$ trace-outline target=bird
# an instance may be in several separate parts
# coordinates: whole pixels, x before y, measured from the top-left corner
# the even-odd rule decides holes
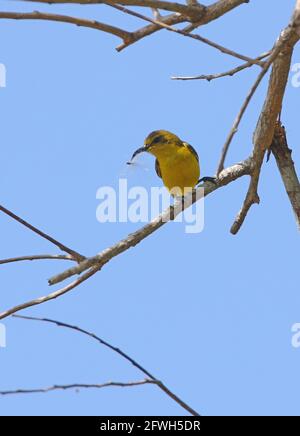
[[[127,164],[132,164],[135,157],[140,153],[147,152],[151,154],[156,158],[155,163],[155,169],[158,176],[162,179],[163,183],[173,196],[183,196],[192,191],[198,183],[208,181],[215,183],[215,177],[205,177],[200,180],[200,167],[198,154],[192,146],[186,142],[181,140],[178,136],[173,133],[166,130],[157,130],[150,133],[146,138],[143,146],[137,149],[133,154],[131,160]]]

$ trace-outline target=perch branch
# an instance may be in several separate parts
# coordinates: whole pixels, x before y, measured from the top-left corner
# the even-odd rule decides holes
[[[164,225],[171,219],[171,215],[173,218],[182,211],[180,207],[175,210],[173,206],[171,206],[160,215],[145,226],[130,235],[116,244],[93,257],[85,259],[78,265],[73,268],[68,269],[61,273],[53,277],[49,281],[50,285],[56,284],[76,274],[79,274],[94,265],[98,265],[98,268],[100,268],[114,257],[133,247]],[[251,174],[251,160],[248,159],[243,162],[226,169],[219,176],[217,184],[208,183],[204,184],[204,195],[206,196],[210,194],[220,187],[224,186],[240,177]],[[184,206],[188,208],[189,204],[186,202]],[[195,197],[192,202],[196,201]]]
[[[77,269],[69,269],[61,273],[49,280],[50,284],[58,283],[76,274],[79,274],[88,269],[86,273],[68,285],[58,290],[47,295],[24,303],[13,307],[0,313],[0,319],[3,319],[15,313],[32,306],[41,304],[61,296],[70,291],[96,273],[106,263],[113,258],[130,248],[133,247],[164,225],[171,216],[175,219],[176,213],[181,213],[181,205],[178,210],[174,212],[174,207],[171,206],[155,219],[145,226],[118,243],[107,249],[95,256],[83,261],[79,264]],[[213,184],[208,182],[203,185],[204,189],[204,195],[207,196],[219,188],[226,185],[243,176],[251,174],[252,168],[252,160],[251,158],[234,165],[224,170],[219,176],[217,184]],[[199,200],[199,190],[195,190],[197,195],[193,195],[192,203]],[[185,208],[191,203],[185,202]],[[88,265],[91,265],[90,270]],[[200,194],[202,194],[202,188]]]

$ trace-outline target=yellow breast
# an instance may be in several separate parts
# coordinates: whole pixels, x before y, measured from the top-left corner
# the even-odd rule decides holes
[[[168,153],[163,153],[161,156],[157,156],[161,171],[162,179],[166,187],[171,191],[177,188],[180,190],[179,195],[185,194],[190,190],[195,187],[200,177],[200,170],[199,163],[195,155],[191,152],[187,146],[175,146],[168,150]]]

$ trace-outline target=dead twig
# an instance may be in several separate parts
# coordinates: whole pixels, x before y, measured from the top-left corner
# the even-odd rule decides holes
[[[43,318],[26,316],[14,315],[14,317],[26,320],[31,320],[40,322],[44,322],[57,325],[59,327],[64,327],[78,332],[84,334],[113,351],[130,363],[136,368],[140,370],[143,374],[147,376],[148,378],[142,382],[136,382],[134,383],[142,384],[151,383],[155,384],[164,392],[178,404],[184,409],[194,416],[200,416],[198,412],[197,412],[179,397],[170,390],[164,383],[159,380],[135,360],[126,353],[119,348],[109,343],[93,333],[76,326],[59,321],[47,318]]]
[[[237,67],[224,72],[213,74],[206,75],[190,76],[174,76],[170,78],[173,80],[180,80],[184,81],[189,80],[206,80],[209,82],[213,80],[214,80],[225,77],[231,77],[236,74],[244,70],[253,66],[255,64],[248,62],[245,63]],[[265,58],[271,54],[271,52],[269,51],[255,58],[255,60],[259,61]]]
[[[72,249],[63,244],[52,237],[26,221],[8,209],[1,205],[0,206],[0,211],[1,211],[12,218],[13,219],[21,224],[48,241],[55,245],[63,251],[64,251],[69,254],[75,260],[79,262],[85,259],[85,256],[84,256]]]

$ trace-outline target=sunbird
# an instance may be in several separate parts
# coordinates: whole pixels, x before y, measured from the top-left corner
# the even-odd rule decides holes
[[[190,191],[199,183],[203,181],[210,181],[215,183],[215,177],[205,177],[200,180],[200,171],[199,158],[195,149],[189,144],[181,140],[177,135],[165,130],[158,130],[150,133],[146,138],[143,146],[136,150],[133,154],[131,160],[127,164],[132,164],[132,160],[139,154],[143,152],[147,152],[155,156],[155,169],[157,174],[162,180],[164,184],[173,195],[180,196],[186,195]]]

